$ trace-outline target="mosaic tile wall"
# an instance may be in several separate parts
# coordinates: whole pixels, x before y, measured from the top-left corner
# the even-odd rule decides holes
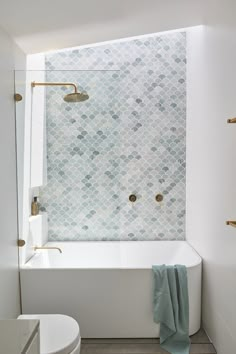
[[[90,94],[90,100],[81,103],[73,104],[65,103],[62,98],[65,93],[70,92],[68,88],[51,87],[47,89],[46,104],[48,163],[48,185],[41,190],[40,198],[42,209],[47,211],[49,216],[49,240],[185,240],[185,151],[186,97],[186,42],[185,33],[173,33],[167,35],[146,37],[141,39],[55,53],[46,55],[47,81],[71,81]],[[163,202],[157,203],[154,196],[161,192],[164,196]],[[138,200],[132,204],[128,198],[130,194],[136,194]]]

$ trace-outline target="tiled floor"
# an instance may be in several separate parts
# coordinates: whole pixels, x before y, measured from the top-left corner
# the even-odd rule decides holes
[[[166,354],[169,353],[160,348],[159,339],[152,338],[148,339],[82,339],[82,343],[81,354]],[[200,330],[198,333],[191,337],[191,354],[212,354],[216,353],[214,346],[210,342],[204,330]]]

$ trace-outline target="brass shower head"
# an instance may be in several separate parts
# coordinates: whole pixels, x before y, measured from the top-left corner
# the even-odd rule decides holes
[[[66,95],[65,97],[64,95],[64,101],[69,102],[81,102],[86,100],[90,97],[89,96],[87,93],[79,92],[77,91],[77,87],[74,83],[66,82],[32,82],[31,85],[32,87],[39,86],[73,86],[74,90],[74,92]]]
[[[89,97],[87,93],[73,92],[75,93],[66,94],[68,95],[64,96],[64,101],[69,102],[81,102],[87,100]]]

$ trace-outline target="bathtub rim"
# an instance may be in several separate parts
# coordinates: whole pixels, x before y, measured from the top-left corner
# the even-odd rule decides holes
[[[153,267],[120,267],[67,267],[59,266],[61,267],[51,266],[43,267],[37,266],[33,266],[29,265],[29,264],[33,257],[43,252],[48,252],[47,250],[45,251],[35,252],[31,258],[24,264],[20,266],[20,270],[76,270],[102,270],[104,271],[107,270],[151,270]],[[56,246],[60,247],[60,243],[70,243],[70,244],[74,243],[78,244],[79,243],[101,243],[105,242],[114,243],[119,243],[123,242],[131,243],[140,242],[138,243],[147,242],[169,242],[167,241],[156,241],[158,240],[148,241],[143,240],[137,241],[124,241],[119,241],[49,241],[44,245],[52,244]],[[202,258],[199,254],[188,241],[183,240],[177,241],[179,240],[168,241],[171,242],[178,242],[187,244],[195,254],[195,257],[199,260],[185,268],[190,269],[200,266],[201,267],[203,262]]]

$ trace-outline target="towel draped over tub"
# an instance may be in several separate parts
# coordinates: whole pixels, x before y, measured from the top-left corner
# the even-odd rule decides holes
[[[190,347],[189,330],[189,307],[188,294],[187,271],[186,267],[182,265],[169,266],[163,265],[154,265],[152,266],[154,281],[153,306],[153,314],[154,322],[160,323],[160,343],[162,348],[173,354],[189,354]]]

